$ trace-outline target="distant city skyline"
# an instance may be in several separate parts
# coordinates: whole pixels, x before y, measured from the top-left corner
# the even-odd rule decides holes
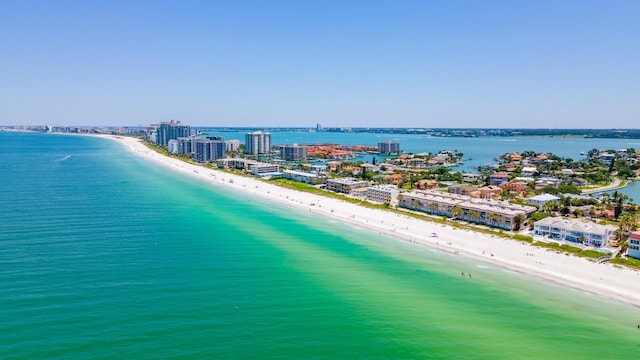
[[[640,1],[293,1],[106,1],[102,2],[7,0],[0,2],[0,74],[3,85],[0,89],[0,125],[40,124],[114,126],[146,125],[174,119],[191,126],[302,127],[386,127],[450,128],[639,128],[640,120],[640,50],[637,45],[640,32]]]

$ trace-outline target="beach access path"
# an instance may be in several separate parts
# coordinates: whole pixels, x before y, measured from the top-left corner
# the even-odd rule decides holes
[[[456,229],[450,226],[411,217],[384,210],[368,208],[337,199],[285,188],[249,177],[241,176],[188,163],[162,154],[147,147],[140,139],[129,137],[105,136],[118,141],[133,154],[177,172],[201,179],[215,186],[247,194],[294,207],[300,210],[335,219],[354,225],[367,228],[382,234],[420,246],[425,246],[463,257],[476,259],[493,265],[551,281],[587,292],[635,305],[640,307],[640,272],[606,263],[597,263],[584,258],[576,257],[529,245],[529,244],[469,230]],[[451,269],[459,273],[461,269]]]

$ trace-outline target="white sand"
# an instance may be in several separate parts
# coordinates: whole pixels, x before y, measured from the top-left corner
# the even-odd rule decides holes
[[[339,200],[284,188],[247,177],[239,176],[187,163],[161,154],[148,148],[137,139],[126,137],[108,137],[118,140],[132,153],[179,172],[202,179],[212,184],[227,187],[231,191],[238,191],[297,207],[301,209],[394,236],[398,239],[456,254],[463,257],[478,259],[505,268],[548,280],[585,291],[638,306],[640,305],[640,272],[606,263],[598,264],[587,259],[562,254],[516,241],[467,230],[456,229],[452,227],[380,210],[367,208]],[[437,233],[437,238],[431,235]]]

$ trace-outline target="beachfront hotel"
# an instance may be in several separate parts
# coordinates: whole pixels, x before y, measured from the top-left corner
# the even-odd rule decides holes
[[[534,235],[559,241],[566,241],[578,244],[583,244],[587,246],[597,247],[608,246],[613,238],[615,233],[616,227],[609,225],[602,225],[592,222],[579,219],[571,219],[560,217],[547,217],[534,223]]]
[[[526,217],[536,211],[536,207],[514,204],[505,201],[501,201],[486,199],[477,199],[469,196],[442,192],[433,190],[417,190],[399,194],[399,206],[408,209],[424,212],[430,214],[450,217],[454,217],[454,208],[459,208],[460,213],[455,214],[456,219],[460,219],[474,223],[481,224],[508,230],[513,230],[516,226],[515,218],[520,215]]]
[[[360,180],[353,178],[347,177],[349,178],[339,178],[327,180],[326,189],[332,191],[339,193],[350,194],[356,189],[368,187],[369,183],[368,181]]]
[[[247,133],[245,136],[245,153],[255,155],[262,154],[269,154],[271,150],[271,133],[264,133],[260,131],[254,131],[256,132]]]
[[[628,249],[628,256],[633,258],[640,259],[640,231],[634,231],[629,234],[628,242],[629,240]]]

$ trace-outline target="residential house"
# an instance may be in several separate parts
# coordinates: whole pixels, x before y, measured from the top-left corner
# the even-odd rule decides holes
[[[439,187],[437,181],[435,180],[424,179],[418,181],[414,183],[414,187],[421,190],[431,189],[435,189]]]
[[[508,182],[509,178],[508,174],[504,172],[497,172],[490,175],[490,185],[493,185],[498,186],[504,183]]]
[[[637,258],[635,259],[640,259],[640,231],[634,231],[636,232],[631,232],[629,235],[628,241],[629,241],[628,247],[628,251],[627,255],[630,257]]]
[[[540,207],[544,206],[546,203],[560,200],[560,198],[554,195],[545,193],[546,194],[541,194],[527,199],[528,204],[536,205]]]
[[[485,186],[478,189],[480,193],[480,197],[484,199],[495,199],[500,197],[502,193],[502,189],[498,186],[488,185],[490,186]]]

